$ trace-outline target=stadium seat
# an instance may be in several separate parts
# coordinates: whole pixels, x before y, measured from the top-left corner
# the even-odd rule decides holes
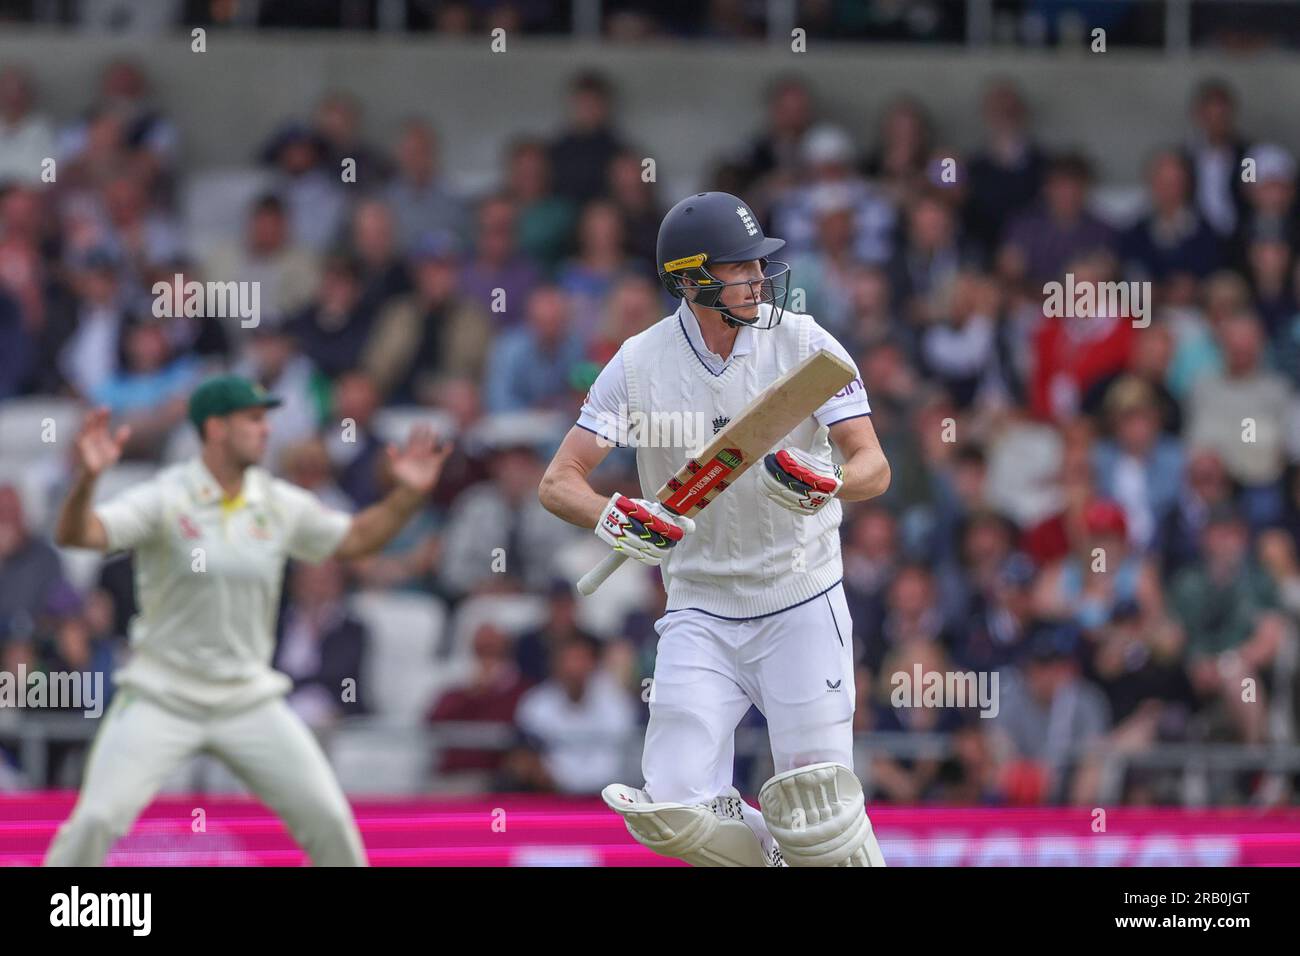
[[[513,638],[524,632],[541,624],[546,618],[546,600],[540,595],[485,595],[469,598],[460,605],[450,627],[450,635],[443,652],[448,662],[463,667],[472,659],[472,639],[477,629],[484,624],[493,624]]]
[[[227,168],[197,172],[189,176],[185,182],[181,198],[181,212],[185,234],[194,238],[197,253],[204,255],[208,254],[213,247],[223,241],[235,240],[241,235],[251,203],[268,185],[268,176],[264,171],[246,168]]]
[[[431,745],[422,728],[395,727],[362,719],[354,722],[345,722],[331,732],[325,744],[327,753],[343,790],[349,794],[364,793],[395,795],[420,793],[427,790],[431,755]]]
[[[456,437],[456,425],[451,415],[440,409],[414,405],[412,406],[394,406],[381,409],[375,413],[373,424],[374,431],[383,441],[403,446],[413,426],[419,423],[430,424],[439,438],[447,439]]]
[[[441,666],[434,656],[446,623],[446,609],[438,599],[426,595],[375,591],[353,595],[351,609],[368,628],[370,637],[365,660],[362,687],[375,714],[412,723],[418,722],[445,676],[438,673]]]
[[[472,428],[466,436],[466,442],[471,448],[485,449],[515,446],[529,446],[548,453],[559,445],[572,423],[571,417],[554,412],[539,410],[497,413],[486,416]]]
[[[6,459],[22,460],[29,463],[34,458],[61,455],[76,434],[84,412],[83,404],[73,399],[50,397],[26,397],[0,401],[0,446]],[[53,421],[53,442],[45,441],[44,422],[47,418]]]

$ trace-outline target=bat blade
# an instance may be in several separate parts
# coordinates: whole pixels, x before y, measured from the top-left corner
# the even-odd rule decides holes
[[[783,375],[757,396],[696,455],[687,461],[657,492],[656,498],[674,513],[688,517],[696,515],[828,399],[854,380],[853,367],[823,348]],[[626,560],[626,554],[612,552],[578,582],[578,591],[586,596],[592,593]]]
[[[680,515],[693,517],[827,400],[855,378],[854,368],[823,348],[780,377],[716,434],[700,453],[686,462],[659,490],[656,496],[668,509]]]

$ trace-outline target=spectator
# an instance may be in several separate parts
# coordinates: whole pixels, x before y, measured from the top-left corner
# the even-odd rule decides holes
[[[273,425],[267,440],[266,462],[274,464],[286,448],[315,435],[330,411],[329,383],[309,357],[300,350],[296,338],[284,325],[263,322],[245,333],[247,343],[243,359],[235,364],[233,371],[258,383],[281,400],[280,406],[269,412]]]
[[[551,143],[550,156],[555,191],[558,195],[580,205],[598,196],[605,189],[610,165],[623,146],[611,123],[612,92],[607,80],[599,73],[588,71],[577,75],[570,86],[568,105],[568,128]]]
[[[901,675],[912,681],[919,666],[921,675],[950,673],[951,664],[941,646],[929,641],[919,640],[909,642],[893,651],[886,660],[881,678],[880,700],[875,703],[871,732],[891,734],[912,733],[948,734],[957,730],[961,723],[960,712],[953,706],[911,706],[910,695],[905,706],[894,704],[892,693],[898,686],[893,675]],[[937,756],[915,757],[893,757],[886,751],[875,753],[871,763],[871,778],[877,789],[875,797],[889,803],[910,804],[935,799],[942,762]]]
[[[393,155],[394,174],[382,194],[396,217],[402,247],[410,247],[424,234],[432,230],[449,232],[462,242],[469,238],[469,226],[464,204],[452,191],[441,174],[438,137],[432,126],[422,119],[412,117],[403,124]]]
[[[31,634],[57,594],[66,589],[61,559],[55,549],[28,528],[21,499],[12,484],[0,484],[0,631],[16,639]]]
[[[76,294],[75,325],[71,330],[63,323],[48,325],[45,330],[46,339],[41,351],[47,355],[55,355],[62,378],[72,390],[84,397],[94,395],[118,371],[121,340],[130,317],[119,278],[120,260],[110,249],[95,248],[79,257],[73,264]]]
[[[630,150],[625,150],[616,155],[610,167],[609,199],[619,208],[624,226],[626,252],[635,262],[635,267],[652,275],[657,269],[655,262],[658,229],[664,212],[656,197],[654,179],[647,179],[643,159]]]
[[[662,318],[663,304],[660,287],[641,273],[625,273],[614,283],[603,312],[605,317],[588,350],[588,357],[602,367],[611,359],[626,340],[648,328]]]
[[[354,510],[359,511],[379,501],[383,496],[380,470],[386,459],[384,450],[386,444],[375,431],[375,416],[380,407],[380,397],[375,385],[362,370],[348,370],[334,382],[332,419],[339,423],[339,427],[327,429],[326,442],[341,488],[351,500]]]
[[[347,200],[342,188],[341,170],[324,167],[325,146],[316,134],[301,124],[291,123],[280,129],[262,151],[262,160],[274,169],[272,191],[281,197],[288,212],[293,241],[316,253],[322,253],[337,240],[346,216]]]
[[[1244,199],[1241,176],[1247,145],[1236,129],[1237,100],[1230,86],[1222,80],[1210,79],[1199,85],[1192,101],[1192,119],[1194,127],[1188,138],[1187,153],[1193,177],[1196,203],[1202,216],[1221,238],[1231,237],[1240,221]]]
[[[1109,623],[1099,632],[1090,675],[1105,693],[1113,724],[1107,739],[1109,746],[1121,753],[1144,752],[1158,742],[1176,742],[1186,739],[1195,701],[1182,659],[1184,648],[1182,631],[1175,626],[1146,628],[1136,604],[1126,604],[1119,607]]]
[[[32,184],[41,182],[43,162],[55,157],[55,143],[52,127],[46,118],[34,112],[35,92],[30,75],[24,70],[11,66],[0,70],[0,184],[8,181]]]
[[[96,213],[102,220],[103,241],[112,246],[127,267],[137,274],[142,274],[150,267],[176,258],[183,250],[178,223],[151,204],[144,181],[138,175],[126,174],[112,177],[105,183],[99,205],[103,208]]]
[[[1212,273],[1220,264],[1220,240],[1208,223],[1202,219],[1193,202],[1190,166],[1182,154],[1171,148],[1156,153],[1147,163],[1147,186],[1150,211],[1127,231],[1120,239],[1121,259],[1134,278],[1162,283],[1183,274],[1198,277]]]
[[[520,634],[515,643],[515,659],[520,672],[528,681],[540,683],[546,679],[553,652],[565,642],[574,638],[590,641],[596,639],[577,624],[577,600],[573,585],[567,579],[557,578],[551,581],[547,593],[547,617],[539,627]]]
[[[1000,672],[1007,667],[1022,664],[1027,654],[1031,630],[1035,622],[1033,595],[1036,573],[1032,559],[1017,551],[1005,558],[997,568],[988,585],[976,591],[971,602],[964,639],[954,650],[955,661],[961,667],[977,671]]]
[[[1268,576],[1251,562],[1246,524],[1232,508],[1220,506],[1212,513],[1202,535],[1203,561],[1179,571],[1171,586],[1171,608],[1187,633],[1189,676],[1200,700],[1222,707],[1235,740],[1255,744],[1265,742],[1268,711],[1266,697],[1271,668],[1285,633],[1275,588]],[[1256,695],[1242,693],[1245,679],[1254,680]]]
[[[572,331],[569,297],[559,287],[545,285],[537,288],[528,298],[526,323],[523,327],[505,332],[496,339],[489,354],[484,386],[485,406],[489,412],[517,411],[536,407],[561,408],[576,407],[571,373],[583,357],[583,339]]]
[[[527,779],[542,789],[579,794],[594,794],[623,773],[627,744],[636,727],[634,706],[626,691],[601,667],[599,646],[592,640],[573,638],[555,648],[551,678],[524,694],[518,705],[517,725],[535,759]]]
[[[484,624],[475,633],[472,640],[474,668],[468,682],[444,691],[426,715],[427,723],[436,728],[443,724],[483,723],[489,725],[512,725],[522,696],[529,687],[529,682],[521,676],[512,659],[509,637],[494,625]],[[506,757],[505,749],[483,746],[448,745],[440,748],[437,772],[440,780],[456,790],[477,793],[490,788]]]
[[[1136,377],[1122,377],[1111,386],[1104,401],[1111,435],[1094,446],[1092,461],[1096,486],[1104,496],[1117,502],[1123,510],[1131,544],[1140,552],[1146,552],[1154,543],[1158,526],[1176,506],[1183,479],[1183,454],[1178,441],[1160,431],[1160,412],[1155,393],[1145,381]]]
[[[13,297],[20,310],[27,330],[35,337],[39,336],[56,304],[56,292],[65,292],[55,281],[44,253],[52,233],[48,199],[52,194],[33,187],[0,184],[0,290]]]
[[[931,152],[932,135],[930,119],[921,104],[909,96],[903,96],[894,100],[886,109],[881,122],[878,140],[880,145],[862,164],[863,174],[879,182],[893,203],[901,207],[909,205],[916,191],[925,183],[926,168]]]
[[[1292,282],[1292,272],[1294,261],[1294,247],[1280,237],[1259,235],[1251,240],[1246,251],[1247,276],[1251,286],[1254,310],[1262,321],[1267,339],[1280,338],[1285,325],[1296,312],[1297,301]]]
[[[603,307],[615,283],[631,266],[625,251],[625,228],[619,207],[608,199],[589,202],[583,209],[578,227],[578,248],[576,254],[557,271],[556,283],[568,296],[572,333],[586,340],[592,338],[601,322]]]
[[[1286,463],[1285,426],[1293,397],[1287,378],[1263,368],[1262,355],[1264,344],[1263,331],[1258,319],[1248,313],[1237,313],[1219,322],[1217,337],[1224,356],[1224,372],[1200,377],[1190,397],[1186,439],[1192,446],[1212,449],[1222,458],[1231,477],[1242,487],[1244,517],[1254,527],[1261,527],[1280,519],[1283,501],[1279,482]]]
[[[1010,80],[997,80],[985,92],[982,103],[984,142],[983,148],[972,156],[968,167],[969,189],[965,213],[967,231],[986,260],[991,260],[1008,221],[1031,204],[1040,192],[1047,158],[1029,132],[1026,105],[1017,87]]]
[[[790,257],[791,276],[795,276],[804,295],[803,306],[797,310],[813,315],[819,324],[838,338],[842,337],[849,322],[851,304],[846,291],[850,288],[850,275],[860,264],[853,247],[855,235],[855,210],[851,190],[832,186],[818,192],[811,200],[816,230],[816,245],[807,252]]]
[[[516,208],[511,200],[503,196],[492,196],[482,201],[478,208],[478,230],[473,255],[463,267],[460,284],[466,295],[493,316],[495,326],[511,328],[521,324],[524,304],[541,279],[537,265],[518,250],[516,244]]]
[[[970,271],[960,271],[935,280],[940,284],[931,288],[931,294],[913,302],[914,315],[922,325],[919,334],[920,365],[923,372],[946,390],[947,397],[964,412],[977,402],[999,402],[1008,395],[1001,358],[999,337],[1000,289],[992,278]],[[951,255],[955,257],[955,250],[950,247],[930,259],[931,270],[951,269],[956,258],[941,261]],[[906,288],[910,283],[904,282],[894,286]]]
[[[1033,802],[1067,802],[1088,807],[1096,799],[1097,772],[1087,759],[1088,749],[1100,743],[1111,726],[1106,699],[1100,689],[1081,675],[1079,663],[1080,643],[1078,631],[1068,624],[1050,624],[1037,627],[1031,637],[1030,654],[1024,666],[1004,673],[1001,683],[1001,704],[998,716],[992,720],[995,735],[1004,740],[1012,760],[1003,767],[1012,771],[1020,761],[1037,771],[1030,778],[1041,780],[1041,789],[1030,794]]]
[[[26,324],[18,301],[0,288],[0,354],[5,355],[5,361],[0,364],[0,401],[13,397],[23,391],[33,373],[36,345]]]
[[[572,201],[555,194],[552,187],[552,173],[549,153],[544,142],[534,138],[525,138],[514,142],[509,151],[505,194],[518,210],[517,230],[519,250],[550,274],[569,252],[576,218],[576,207]]]
[[[221,281],[242,281],[259,283],[261,301],[267,314],[262,317],[263,323],[278,324],[307,306],[318,290],[320,279],[320,261],[312,251],[292,239],[289,218],[284,201],[274,194],[267,193],[259,196],[251,205],[241,241],[220,243],[205,263],[205,273]]]
[[[1129,542],[1129,531],[1122,509],[1113,501],[1098,499],[1090,503],[1084,511],[1082,533],[1073,540],[1071,553],[1044,569],[1036,588],[1035,605],[1038,616],[1052,620],[1064,620],[1089,635],[1106,625],[1121,605],[1129,601],[1138,607],[1144,626],[1157,627],[1166,615],[1156,566],[1133,549]]]
[[[351,250],[359,265],[363,284],[362,301],[368,309],[378,311],[393,298],[409,293],[412,287],[411,277],[406,263],[401,257],[392,210],[381,199],[367,199],[358,203],[353,212],[351,228]]]
[[[544,589],[554,574],[554,556],[563,542],[582,532],[552,516],[539,502],[536,491],[544,467],[535,450],[521,439],[502,438],[501,443],[487,450],[490,479],[474,484],[461,493],[451,505],[449,520],[444,532],[437,582],[442,593],[456,601],[473,589],[504,575],[530,589]]]
[[[457,244],[451,233],[431,233],[419,239],[410,256],[413,291],[391,302],[378,319],[378,327],[361,362],[388,401],[397,404],[432,404],[438,381],[460,377],[481,378],[493,332],[488,314],[460,293],[456,264]]]
[[[883,614],[876,620],[862,622],[862,662],[871,674],[878,675],[888,654],[913,641],[934,641],[949,649],[957,643],[948,628],[939,604],[934,576],[927,567],[917,564],[907,564],[900,568],[884,592]]]
[[[366,193],[380,190],[390,175],[390,165],[382,152],[364,139],[361,132],[361,108],[355,97],[337,90],[326,94],[317,105],[313,122],[313,127],[323,146],[321,161],[326,173],[341,177],[345,162],[355,163],[355,181]]]
[[[1212,450],[1200,449],[1191,451],[1188,457],[1185,480],[1180,487],[1177,501],[1162,521],[1158,531],[1158,544],[1163,578],[1168,581],[1179,571],[1197,561],[1200,555],[1200,545],[1209,515],[1217,508],[1233,504],[1233,488],[1222,461]]]
[[[1254,180],[1244,183],[1242,187],[1246,202],[1239,217],[1237,229],[1232,239],[1233,263],[1238,269],[1246,267],[1250,243],[1260,238],[1284,241],[1294,250],[1300,240],[1300,220],[1297,213],[1296,166],[1294,157],[1285,147],[1272,143],[1258,143],[1251,148],[1246,157],[1254,162]],[[1233,175],[1239,177],[1242,167],[1238,166]]]
[[[332,378],[353,367],[370,342],[376,323],[375,304],[364,299],[360,264],[352,257],[345,255],[333,255],[326,260],[318,295],[314,302],[291,318],[285,330],[296,339],[302,352],[327,376]]]
[[[764,129],[748,145],[737,161],[740,178],[740,195],[758,194],[750,204],[761,217],[768,204],[764,199],[793,185],[801,167],[803,141],[813,122],[814,110],[812,96],[805,82],[797,76],[785,75],[772,82],[765,94],[766,116]]]
[[[1015,216],[1008,226],[998,258],[999,271],[1006,281],[1013,283],[1025,282],[1030,289],[1047,281],[1061,281],[1071,262],[1093,255],[1099,250],[1113,250],[1116,243],[1112,230],[1087,210],[1088,192],[1092,177],[1090,165],[1081,155],[1068,154],[1052,159],[1046,172],[1041,201],[1038,205]]]
[[[168,434],[185,419],[189,394],[203,376],[202,364],[193,356],[173,353],[163,321],[151,318],[130,322],[123,332],[124,361],[120,371],[110,376],[90,394],[93,404],[104,406],[132,430],[124,456],[157,461]]]
[[[369,690],[362,682],[369,636],[366,627],[351,615],[345,603],[345,579],[343,567],[338,561],[328,560],[314,565],[295,562],[290,573],[291,595],[274,658],[274,667],[292,679],[293,685],[287,699],[291,708],[312,728],[324,729],[345,717],[367,713]]]
[[[1067,420],[1080,412],[1084,396],[1095,384],[1124,370],[1131,362],[1136,334],[1132,314],[1116,313],[1099,297],[1093,314],[1045,317],[1034,334],[1034,368],[1030,388],[1031,406],[1037,416],[1059,422]],[[1074,260],[1070,266],[1077,288],[1086,283],[1098,289],[1113,280],[1115,261],[1108,252],[1099,251]]]
[[[120,59],[108,63],[101,76],[100,95],[95,111],[98,115],[111,114],[118,118],[122,132],[123,145],[131,151],[131,164],[150,189],[168,187],[180,145],[178,128],[153,102],[150,82],[140,67],[130,60]],[[78,124],[67,131],[59,145],[60,154],[65,157],[79,151],[81,144],[94,135],[86,125]]]
[[[855,146],[846,132],[836,126],[820,125],[808,131],[800,148],[807,173],[805,180],[777,197],[772,214],[773,232],[786,240],[786,256],[813,251],[816,247],[818,215],[829,205],[853,208],[853,251],[856,258],[869,263],[884,263],[890,259],[896,218],[895,206],[880,190],[859,176],[854,169]]]

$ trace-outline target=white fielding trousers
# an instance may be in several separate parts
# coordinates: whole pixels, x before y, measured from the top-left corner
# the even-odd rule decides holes
[[[733,782],[734,731],[752,703],[766,718],[776,774],[816,762],[833,761],[852,769],[852,723],[855,700],[851,619],[841,583],[812,599],[765,617],[733,621],[691,609],[669,612],[655,623],[659,636],[642,765],[646,791],[653,802],[701,803],[716,797]]]
[[[101,866],[113,843],[127,832],[170,774],[195,754],[206,751],[224,762],[256,795],[281,817],[293,836],[315,865],[366,866],[363,844],[349,805],[315,736],[281,698],[273,698],[233,714],[199,718],[182,715],[122,687],[102,719],[88,762],[79,801],[51,844],[44,863],[48,866]]]

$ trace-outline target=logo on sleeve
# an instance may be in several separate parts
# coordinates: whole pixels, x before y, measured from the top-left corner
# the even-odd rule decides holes
[[[202,532],[198,525],[187,515],[181,513],[178,517],[178,523],[181,537],[188,540],[197,540],[202,538]]]

